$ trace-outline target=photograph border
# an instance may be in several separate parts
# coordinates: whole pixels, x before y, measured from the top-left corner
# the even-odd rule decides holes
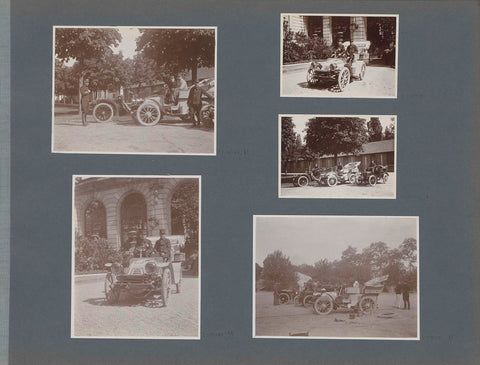
[[[335,13],[280,13],[280,97],[310,98],[343,98],[366,99],[398,99],[398,79],[399,67],[398,63],[399,47],[399,14],[369,14]],[[311,95],[306,95],[284,94],[283,89],[283,17],[285,15],[319,16],[335,16],[339,17],[352,16],[379,17],[396,17],[396,36],[395,45],[396,49],[395,62],[395,91],[394,96],[343,96],[338,94],[321,96]]]
[[[52,30],[52,67],[51,92],[52,96],[51,113],[51,153],[72,154],[92,154],[125,155],[146,155],[185,156],[217,156],[218,110],[217,100],[218,80],[217,74],[218,68],[218,60],[217,56],[218,52],[218,26],[133,26],[89,25],[53,25]],[[215,64],[214,68],[215,80],[215,87],[214,104],[215,108],[214,131],[214,141],[213,145],[214,151],[211,153],[183,153],[177,152],[173,153],[163,152],[119,152],[97,151],[60,151],[54,149],[55,123],[55,48],[55,32],[56,28],[107,28],[111,29],[124,28],[159,29],[213,29],[215,32]]]
[[[202,223],[201,219],[202,205],[202,175],[110,175],[74,174],[72,177],[72,209],[71,214],[72,228],[71,237],[72,241],[71,246],[72,251],[71,256],[71,278],[70,289],[71,293],[70,297],[71,301],[70,310],[71,315],[70,322],[70,339],[115,339],[142,340],[146,339],[165,340],[201,340],[201,288],[202,248],[201,244],[202,238]],[[198,179],[199,187],[199,205],[198,210],[199,228],[199,235],[198,250],[199,254],[198,267],[198,312],[197,316],[198,326],[198,331],[196,336],[111,336],[78,336],[74,335],[74,314],[75,296],[74,292],[75,278],[75,216],[75,177],[85,177],[128,178],[139,178],[146,179],[150,178],[183,179]]]
[[[397,340],[402,341],[420,341],[420,290],[420,271],[421,266],[420,255],[420,233],[419,228],[420,220],[420,216],[389,216],[353,215],[280,215],[259,215],[253,214],[253,230],[252,234],[253,238],[252,281],[252,339],[282,339],[305,340],[368,340],[393,341]],[[416,301],[417,309],[417,336],[412,338],[408,337],[401,337],[397,338],[393,337],[338,337],[334,336],[330,337],[318,336],[258,336],[255,334],[256,328],[256,279],[255,265],[256,261],[256,225],[257,217],[272,218],[280,217],[287,218],[327,218],[332,217],[349,219],[354,218],[358,219],[391,218],[414,218],[416,221],[417,245],[417,297]]]
[[[397,200],[398,173],[397,169],[398,167],[397,159],[398,127],[398,115],[380,114],[359,114],[355,115],[339,114],[278,114],[278,169],[277,173],[278,185],[278,198],[281,199],[361,199],[365,200],[374,199],[380,199]],[[282,130],[281,125],[281,117],[292,117],[294,116],[315,117],[327,117],[331,118],[338,117],[357,117],[361,116],[378,117],[395,117],[394,153],[395,175],[395,182],[394,197],[329,197],[307,196],[282,196],[281,193],[281,134]]]

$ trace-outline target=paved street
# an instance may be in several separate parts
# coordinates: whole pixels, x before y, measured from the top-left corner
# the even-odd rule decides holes
[[[116,337],[168,337],[172,336],[193,337],[198,336],[199,323],[198,318],[198,294],[199,278],[184,278],[182,284],[182,293],[175,294],[174,285],[167,308],[163,306],[162,299],[138,300],[121,296],[119,304],[112,305],[106,304],[104,293],[104,275],[98,275],[93,280],[81,281],[77,280],[74,288],[73,317],[73,336]]]
[[[396,174],[390,171],[389,178],[386,184],[378,183],[374,186],[350,184],[341,184],[331,187],[324,185],[319,186],[317,182],[311,182],[309,186],[303,187],[296,187],[291,183],[281,183],[280,197],[303,198],[370,198],[395,198],[396,184]]]
[[[186,123],[175,117],[167,117],[154,126],[148,127],[140,125],[133,120],[131,116],[114,117],[113,122],[103,123],[96,123],[90,114],[87,118],[88,124],[85,128],[73,107],[55,107],[53,142],[53,151],[58,152],[88,152],[119,153],[204,154],[214,154],[215,136],[214,129],[205,127],[193,128],[191,123]]]
[[[365,77],[363,80],[353,80],[342,93],[336,84],[321,84],[315,87],[309,87],[306,80],[307,73],[310,63],[302,63],[302,64],[282,66],[282,96],[321,97],[395,97],[396,82],[395,69],[381,65],[367,65]]]
[[[347,309],[340,309],[325,316],[315,314],[312,307],[307,308],[290,304],[273,306],[273,292],[256,292],[256,318],[256,336],[287,336],[291,333],[308,332],[309,337],[366,337],[389,338],[415,338],[417,334],[417,294],[410,294],[411,310],[406,310],[394,308],[395,294],[391,293],[381,293],[378,298],[378,309],[372,314],[361,315],[354,319],[349,319],[349,313]],[[381,318],[377,315],[390,313],[391,318]]]

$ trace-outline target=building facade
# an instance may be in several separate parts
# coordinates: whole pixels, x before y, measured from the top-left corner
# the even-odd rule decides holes
[[[94,235],[106,238],[111,246],[118,249],[125,245],[132,232],[138,233],[142,232],[149,236],[158,236],[160,229],[164,229],[167,235],[174,236],[181,236],[185,234],[182,217],[176,209],[174,202],[180,187],[184,184],[198,183],[198,178],[131,178],[96,177],[92,178],[77,178],[74,184],[74,218],[75,234],[82,236]]]

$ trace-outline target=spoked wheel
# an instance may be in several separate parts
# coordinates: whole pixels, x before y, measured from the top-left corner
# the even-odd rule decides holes
[[[327,183],[329,187],[333,187],[333,186],[337,185],[338,180],[336,176],[334,175],[332,175],[327,177]]]
[[[313,303],[313,296],[311,295],[306,295],[303,300],[303,306],[306,307],[311,306]]]
[[[283,293],[279,295],[279,298],[280,304],[286,304],[288,303],[290,298],[289,297],[287,294]]]
[[[309,179],[305,176],[300,176],[297,180],[297,182],[298,186],[303,187],[307,186],[309,183]]]
[[[318,298],[315,302],[313,306],[316,313],[322,315],[328,315],[333,309],[333,302],[331,298],[322,296]]]
[[[351,184],[355,184],[356,180],[356,176],[352,174],[351,176],[350,174],[349,181]]]
[[[364,63],[361,68],[361,70],[358,77],[360,79],[358,80],[363,80],[366,72],[366,67]]]
[[[377,182],[377,179],[375,175],[371,175],[370,177],[369,175],[368,182],[370,186],[375,186]]]
[[[157,124],[161,118],[161,112],[159,106],[153,102],[147,100],[140,105],[137,110],[137,119],[140,124],[147,126],[153,126]]]
[[[385,184],[388,180],[389,175],[386,173],[384,173],[382,177],[383,183]]]
[[[168,304],[170,292],[171,278],[171,274],[169,269],[168,268],[164,270],[162,280],[162,287],[161,292],[164,306],[166,307]]]
[[[368,297],[363,297],[365,298],[362,298],[359,304],[360,310],[364,313],[370,313],[374,311],[375,309],[375,302],[372,298]]]
[[[214,120],[215,110],[213,105],[207,105],[209,106],[203,108],[201,112],[201,116],[202,122],[205,126],[212,127],[214,126]]]
[[[99,103],[94,107],[93,112],[93,116],[96,122],[102,123],[103,122],[109,122],[113,119],[114,111],[113,107],[108,103]]]
[[[114,277],[111,273],[108,273],[105,279],[104,286],[105,296],[107,303],[112,304],[116,303],[119,299],[120,294],[118,289],[116,288],[115,287],[115,281],[116,281]]]
[[[350,82],[350,72],[348,68],[343,68],[340,72],[338,76],[338,85],[340,90],[343,91],[347,87]]]
[[[301,299],[300,301],[300,296],[298,295],[294,297],[294,305],[297,306],[301,306],[302,304]]]
[[[314,76],[314,71],[313,69],[309,69],[307,73],[307,82],[309,86],[312,86],[316,84],[316,80]]]

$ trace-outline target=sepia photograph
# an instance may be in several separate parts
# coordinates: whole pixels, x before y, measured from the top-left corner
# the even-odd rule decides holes
[[[337,198],[360,199],[396,199],[396,116],[390,115],[310,115],[292,114],[294,115],[279,115],[279,198]]]
[[[337,97],[360,98],[397,98],[398,26],[398,15],[360,14],[285,14],[281,15],[281,97]]]
[[[72,297],[71,338],[105,338],[200,339],[200,202],[201,181],[199,176],[107,176],[73,175],[72,236]]]
[[[52,152],[65,153],[206,155],[216,155],[216,27],[119,27],[53,26],[52,133]]]
[[[418,255],[419,217],[373,216],[257,216],[253,216],[253,338],[260,338],[416,340],[420,340],[419,315],[419,259]]]

